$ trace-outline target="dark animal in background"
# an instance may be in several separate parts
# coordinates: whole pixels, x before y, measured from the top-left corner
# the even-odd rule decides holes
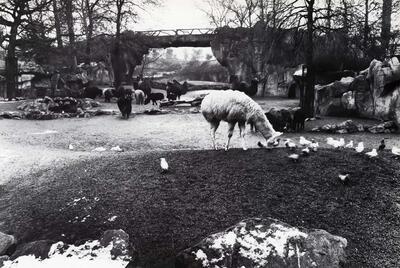
[[[111,102],[111,98],[113,97],[112,91],[111,89],[107,89],[107,91],[106,89],[104,93],[105,101],[105,102],[109,102],[107,103]]]
[[[146,78],[143,80],[139,81],[138,88],[139,86],[139,89],[143,91],[146,97],[148,97],[151,93],[151,83],[150,79]]]
[[[386,146],[385,141],[386,140],[382,139],[379,147],[378,148],[379,151],[383,151],[384,150]]]
[[[303,110],[299,109],[298,109],[294,111],[293,118],[292,130],[295,131],[297,131],[304,130],[305,120],[306,120],[306,116]]]
[[[153,105],[157,105],[157,101],[163,100],[164,98],[164,94],[162,93],[151,93],[146,99],[144,103],[144,104],[148,104],[151,100]]]
[[[251,82],[251,84],[249,85],[245,82],[244,81],[240,82],[239,89],[239,91],[241,91],[245,93],[246,95],[251,96],[251,97],[256,95],[258,88],[258,80],[256,79],[252,79]]]
[[[83,96],[84,98],[88,98],[95,99],[97,97],[101,97],[103,94],[102,90],[99,88],[95,86],[89,86],[84,89]]]
[[[132,90],[130,89],[125,89],[122,87],[121,87],[117,89],[119,97],[117,103],[119,109],[122,115],[123,120],[124,119],[128,119],[131,113],[132,109]]]
[[[170,92],[167,91],[167,97],[168,101],[175,100],[177,99],[177,97],[174,93]]]
[[[232,90],[237,90],[243,92],[247,95],[252,97],[252,96],[256,95],[258,89],[258,85],[259,81],[256,78],[252,79],[250,85],[249,85],[244,81],[239,81],[239,79],[237,75],[231,75],[230,77],[230,81]]]
[[[289,131],[292,124],[292,117],[291,113],[287,110],[284,109],[280,110],[273,108],[271,110],[266,113],[265,114],[270,122],[274,128],[275,129],[282,132],[287,132]]]
[[[180,100],[181,95],[183,95],[187,93],[188,89],[188,85],[186,81],[182,84],[181,84],[176,80],[174,79],[172,82],[170,81],[167,82],[166,90],[167,92],[167,96],[168,100]]]

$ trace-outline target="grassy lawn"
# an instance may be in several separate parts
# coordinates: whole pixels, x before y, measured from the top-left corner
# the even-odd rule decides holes
[[[347,150],[337,150],[323,149],[295,164],[287,158],[288,152],[284,148],[268,151],[263,149],[220,151],[189,151],[133,153],[128,152],[117,155],[108,155],[74,162],[59,168],[42,170],[23,178],[22,185],[17,178],[0,187],[0,209],[7,211],[4,218],[6,231],[16,234],[21,242],[42,239],[49,239],[73,242],[89,238],[97,238],[102,231],[112,228],[121,228],[129,233],[143,263],[148,267],[168,267],[168,261],[181,250],[193,245],[205,236],[224,229],[247,217],[274,217],[293,225],[311,228],[321,228],[348,239],[348,267],[397,267],[400,262],[400,160],[393,158],[387,151],[374,160]],[[159,157],[165,157],[172,168],[168,174],[160,174]],[[337,178],[339,173],[349,173],[352,179],[348,185],[343,185]],[[113,222],[111,216],[117,216]]]

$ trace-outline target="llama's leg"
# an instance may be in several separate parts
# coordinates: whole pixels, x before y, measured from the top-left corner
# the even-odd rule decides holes
[[[240,134],[242,145],[243,150],[247,150],[247,148],[245,138],[245,131],[246,123],[244,122],[239,122],[239,126]]]
[[[233,135],[233,131],[236,123],[228,123],[229,127],[228,132],[228,139],[225,147],[225,151],[228,151],[229,149],[230,140]]]
[[[218,129],[220,122],[218,121],[212,121],[214,122],[210,122],[211,132],[211,136],[214,150],[218,149],[216,147],[216,141],[215,134],[217,129]]]

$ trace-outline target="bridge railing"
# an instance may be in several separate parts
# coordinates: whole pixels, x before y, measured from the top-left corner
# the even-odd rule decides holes
[[[199,35],[214,34],[215,29],[213,28],[196,28],[192,29],[173,29],[163,30],[143,31],[136,31],[137,33],[141,33],[150,36],[170,36],[189,35]]]

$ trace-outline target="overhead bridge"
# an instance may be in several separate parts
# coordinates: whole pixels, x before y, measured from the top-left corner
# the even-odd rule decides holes
[[[211,28],[195,28],[193,29],[184,29],[164,30],[142,31],[136,31],[136,33],[139,33],[151,38],[155,42],[152,42],[152,47],[155,48],[180,47],[210,47],[210,43],[213,39],[215,35],[215,29]]]

